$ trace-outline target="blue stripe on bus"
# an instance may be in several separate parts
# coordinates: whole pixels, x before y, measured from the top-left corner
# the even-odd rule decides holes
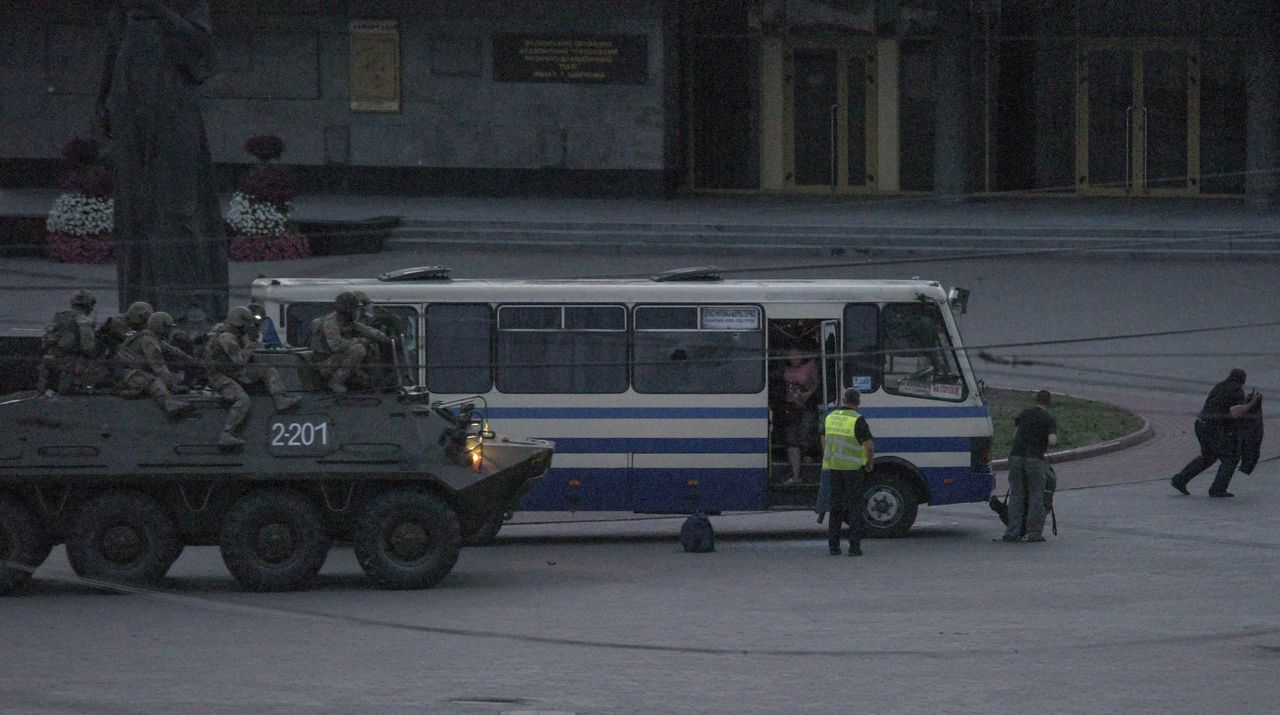
[[[653,454],[673,453],[688,454],[763,454],[767,448],[768,440],[757,438],[594,438],[554,437],[556,452],[562,454],[644,453]]]
[[[662,454],[764,454],[768,446],[767,439],[752,438],[589,438],[549,436],[556,444],[556,452],[560,454],[606,454],[629,453]],[[878,453],[924,453],[959,452],[968,453],[971,449],[970,437],[891,437],[875,439]]]
[[[768,472],[762,468],[563,468],[553,467],[521,501],[520,510],[618,510],[677,513],[700,508],[708,510],[755,510],[771,507],[768,492]],[[937,505],[986,501],[995,483],[991,471],[977,472],[965,466],[919,469],[929,486],[930,504]]]
[[[525,419],[765,419],[768,415],[768,409],[757,407],[525,407],[494,407],[488,409],[488,416],[492,418]],[[980,406],[940,406],[936,407],[865,407],[858,412],[871,419],[949,419],[988,416],[987,408]]]

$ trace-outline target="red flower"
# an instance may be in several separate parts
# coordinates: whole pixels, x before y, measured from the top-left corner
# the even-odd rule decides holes
[[[56,261],[68,263],[89,263],[98,264],[109,263],[114,260],[112,243],[113,237],[111,233],[81,236],[62,233],[50,233],[48,237],[48,250],[50,258]]]
[[[296,183],[285,171],[275,166],[262,164],[243,175],[238,183],[237,190],[246,195],[252,200],[272,204],[284,212],[286,205],[296,197],[297,191]]]
[[[278,158],[283,154],[285,147],[283,140],[279,137],[274,135],[255,135],[248,138],[244,146],[246,151],[264,163]]]
[[[72,167],[84,167],[98,160],[101,144],[95,139],[74,138],[65,145],[63,151],[63,156]]]
[[[235,261],[252,261],[287,260],[308,257],[310,253],[309,242],[306,237],[300,234],[286,234],[277,238],[259,235],[251,236],[240,235],[232,237],[229,247],[229,257]]]

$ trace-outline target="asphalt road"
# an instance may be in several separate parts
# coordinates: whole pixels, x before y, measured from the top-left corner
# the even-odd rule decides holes
[[[1194,483],[1195,497],[1177,497],[1163,480],[1195,452],[1186,430],[1208,387],[1235,365],[1249,370],[1251,384],[1272,395],[1280,384],[1280,331],[1275,326],[1031,347],[1014,344],[1275,322],[1280,265],[1005,260],[778,271],[788,276],[928,277],[974,289],[962,328],[969,346],[1067,366],[975,364],[989,384],[1044,387],[1124,404],[1157,422],[1157,439],[1128,451],[1062,466],[1061,535],[1040,546],[991,543],[999,522],[981,505],[924,509],[911,539],[871,543],[863,560],[829,557],[810,514],[725,515],[714,520],[721,538],[717,554],[684,555],[674,539],[679,520],[533,524],[545,515],[527,514],[504,530],[499,547],[466,550],[452,576],[431,592],[384,592],[368,588],[349,552],[335,551],[314,591],[263,596],[240,592],[213,548],[188,549],[158,593],[101,595],[75,583],[59,548],[26,594],[0,601],[0,712],[190,712],[829,711],[840,707],[891,712],[1272,712],[1279,699],[1280,619],[1275,609],[1280,549],[1280,461],[1268,461],[1232,486],[1238,499],[1206,500],[1207,475]],[[234,267],[240,287],[255,275],[370,275],[395,266],[441,263],[462,276],[628,274],[690,264],[742,265],[763,260],[701,255],[503,255],[396,252],[372,256]],[[108,281],[112,269],[7,260],[0,325],[40,326],[77,282]]]

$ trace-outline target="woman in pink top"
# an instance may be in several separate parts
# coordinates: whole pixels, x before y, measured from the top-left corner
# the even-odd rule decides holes
[[[801,483],[802,449],[813,441],[817,432],[817,410],[813,403],[813,398],[820,385],[819,369],[815,361],[797,350],[788,352],[788,363],[782,372],[785,385],[785,395],[782,408],[781,417],[788,459],[792,475],[784,484],[796,485]]]

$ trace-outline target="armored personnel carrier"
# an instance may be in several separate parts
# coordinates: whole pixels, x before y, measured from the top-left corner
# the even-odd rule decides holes
[[[303,589],[320,569],[334,540],[350,543],[365,573],[383,588],[423,589],[437,584],[454,566],[464,539],[499,521],[550,466],[553,443],[498,436],[486,430],[483,402],[433,404],[424,391],[406,387],[335,395],[319,390],[300,350],[259,351],[254,360],[276,366],[303,402],[287,414],[276,413],[268,395],[252,396],[252,414],[241,432],[244,447],[220,447],[218,438],[227,407],[206,391],[184,396],[194,409],[172,422],[151,399],[129,399],[111,394],[39,395],[29,391],[0,399],[0,595],[21,586],[58,543],[65,543],[70,564],[80,577],[98,582],[144,584],[159,581],[186,545],[218,545],[228,570],[248,589],[268,591]]]

